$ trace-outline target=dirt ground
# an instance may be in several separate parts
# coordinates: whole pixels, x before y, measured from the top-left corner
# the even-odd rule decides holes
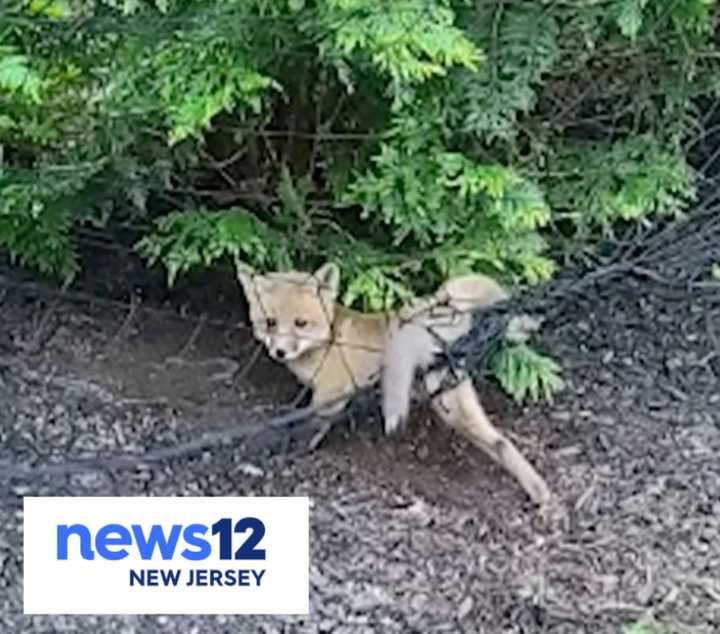
[[[616,634],[639,619],[653,620],[679,633],[720,632],[720,389],[720,350],[715,333],[720,321],[707,305],[673,297],[659,281],[597,285],[544,332],[541,345],[562,361],[567,386],[552,405],[517,408],[489,386],[486,401],[495,421],[510,432],[547,479],[560,501],[556,514],[540,518],[513,481],[474,448],[418,411],[410,429],[399,438],[383,439],[374,420],[343,427],[316,451],[249,455],[229,445],[157,466],[102,473],[92,471],[50,481],[12,482],[0,508],[0,630],[4,632],[233,632],[443,632]],[[299,389],[287,373],[262,355],[250,364],[257,347],[246,329],[232,325],[243,321],[244,301],[231,279],[194,277],[170,294],[137,264],[95,255],[97,266],[90,267],[77,288],[105,299],[102,303],[77,296],[56,297],[50,284],[24,285],[32,276],[9,268],[0,269],[0,468],[114,450],[135,454],[157,446],[171,446],[209,430],[243,425],[251,416],[272,416],[278,403],[291,404]],[[17,496],[28,494],[99,494],[109,489],[120,495],[309,495],[311,499],[311,614],[307,617],[26,617],[22,615],[22,516]],[[121,306],[133,293],[141,294],[137,310]]]

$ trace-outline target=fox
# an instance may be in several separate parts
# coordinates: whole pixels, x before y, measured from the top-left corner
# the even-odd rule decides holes
[[[301,384],[312,389],[311,405],[321,416],[332,416],[343,410],[357,390],[380,382],[385,434],[392,435],[403,427],[408,416],[416,373],[428,368],[444,343],[449,345],[471,329],[473,311],[489,307],[508,298],[508,292],[490,277],[476,273],[449,278],[431,295],[413,299],[394,311],[362,312],[345,307],[339,302],[340,270],[337,264],[328,261],[313,272],[293,271],[259,272],[237,258],[235,262],[237,277],[246,298],[254,337],[262,344],[271,358],[287,367]],[[484,411],[471,379],[463,377],[458,383],[442,390],[448,371],[442,369],[429,371],[425,377],[426,390],[431,394],[431,409],[443,422],[461,433],[503,467],[515,478],[533,502],[543,507],[552,495],[545,481],[509,439],[496,429]]]

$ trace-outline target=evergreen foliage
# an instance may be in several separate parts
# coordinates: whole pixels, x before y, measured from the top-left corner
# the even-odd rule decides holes
[[[136,247],[152,262],[163,261],[171,284],[181,272],[240,256],[259,268],[310,267],[329,257],[343,265],[345,286],[344,302],[375,310],[434,287],[446,274],[475,270],[489,272],[512,284],[536,283],[554,274],[553,242],[581,249],[608,234],[620,222],[647,220],[658,214],[679,214],[694,197],[698,181],[682,146],[698,127],[698,99],[718,92],[718,53],[713,40],[715,0],[631,0],[507,2],[499,0],[6,0],[0,16],[0,246],[20,261],[70,281],[80,268],[75,242],[85,229],[120,223],[144,228]],[[512,368],[529,353],[515,350],[498,363]],[[551,382],[528,383],[523,393],[541,394]]]

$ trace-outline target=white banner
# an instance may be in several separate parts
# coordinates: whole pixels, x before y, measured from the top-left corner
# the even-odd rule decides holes
[[[309,595],[309,499],[304,497],[25,497],[24,502],[24,614],[307,614]]]

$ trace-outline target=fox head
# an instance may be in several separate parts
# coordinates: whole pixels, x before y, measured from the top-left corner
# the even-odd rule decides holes
[[[259,274],[243,263],[236,262],[237,275],[248,301],[254,336],[265,345],[271,357],[282,362],[292,362],[309,351],[325,346],[332,337],[332,328],[339,285],[339,268],[335,264],[327,263],[311,274],[293,271]]]

